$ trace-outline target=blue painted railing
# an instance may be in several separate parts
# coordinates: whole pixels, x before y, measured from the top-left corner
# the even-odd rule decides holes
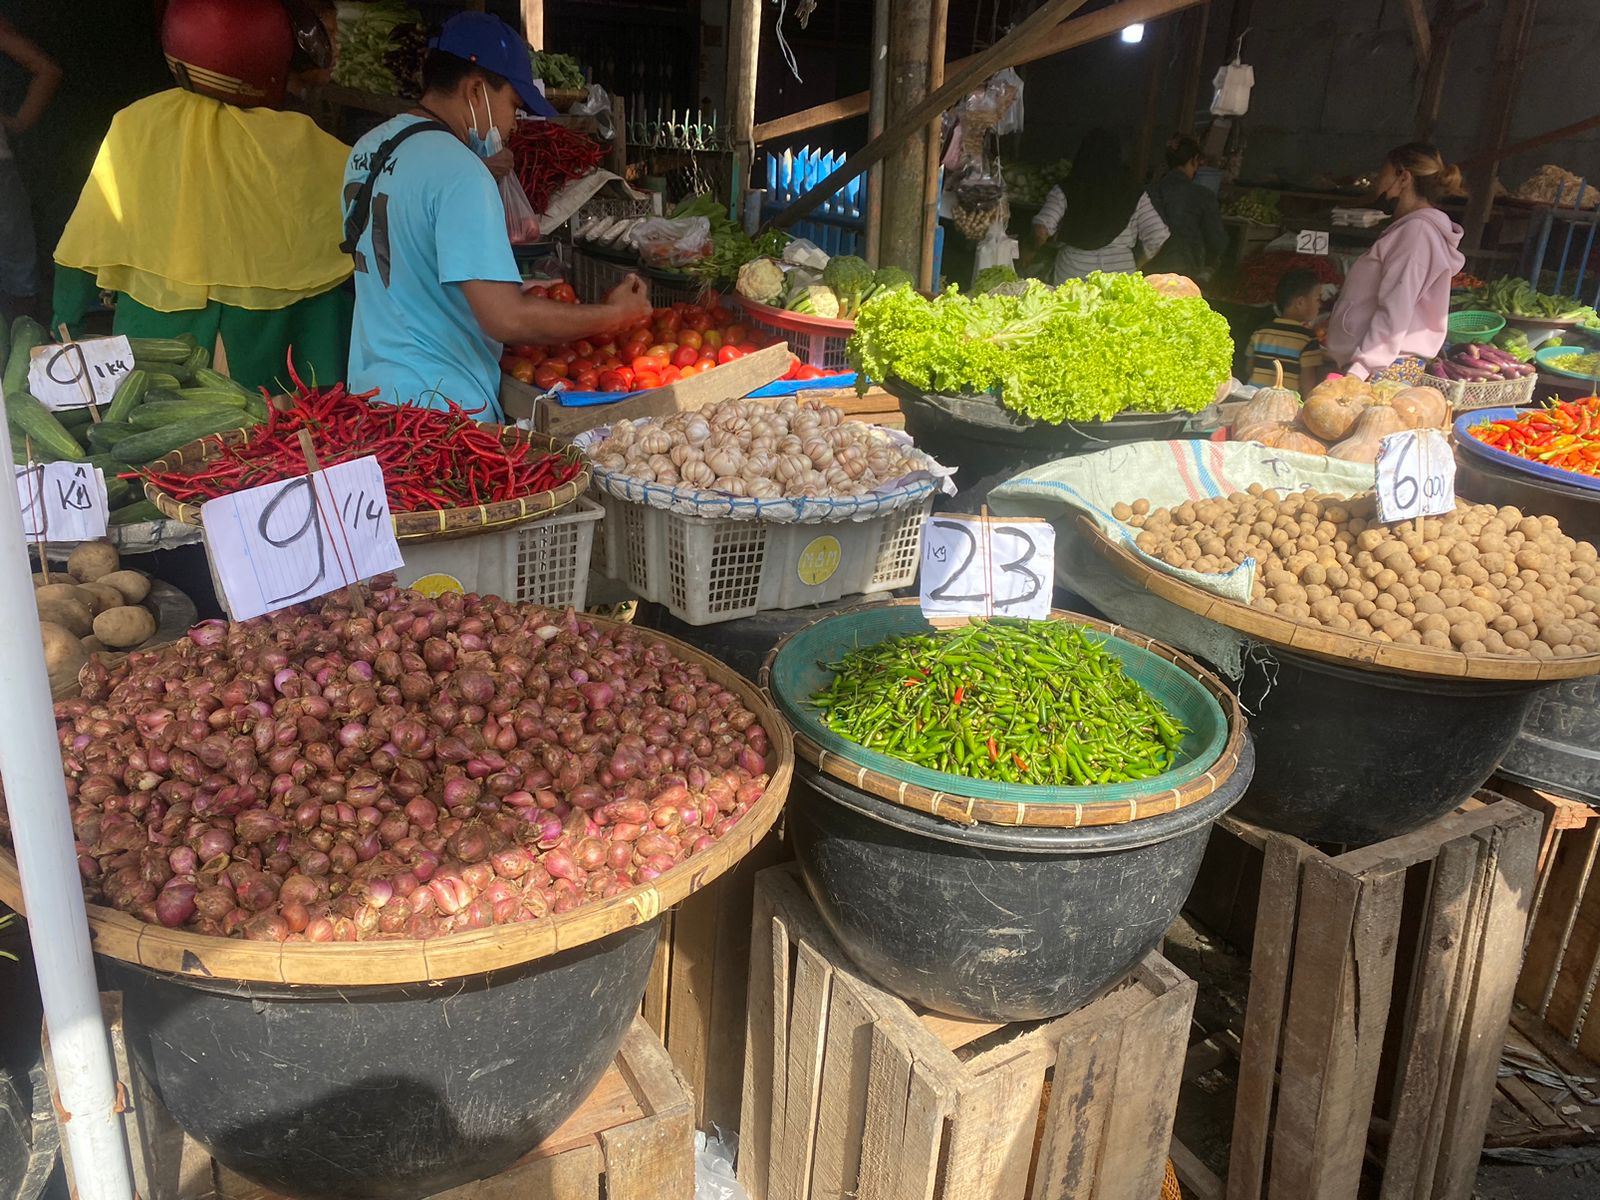
[[[1520,266],[1522,275],[1543,291],[1583,299],[1586,282],[1594,291],[1589,303],[1600,308],[1600,272],[1592,267],[1597,234],[1600,229],[1600,210],[1580,208],[1587,184],[1587,180],[1580,180],[1570,199],[1572,207],[1562,207],[1568,200],[1565,187],[1559,188],[1554,203],[1536,213],[1530,233],[1525,242]]]

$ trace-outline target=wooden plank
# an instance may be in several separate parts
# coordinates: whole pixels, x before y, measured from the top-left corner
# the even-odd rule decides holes
[[[1468,836],[1498,823],[1520,818],[1524,808],[1513,801],[1500,800],[1491,805],[1469,808],[1463,807],[1416,832],[1337,856],[1333,861],[1342,870],[1353,875],[1360,875],[1381,863],[1390,862],[1403,869],[1431,860],[1437,853],[1440,846],[1459,837]]]
[[[544,0],[520,0],[520,6],[524,36],[530,46],[537,50],[545,49],[545,10]]]
[[[1272,1195],[1352,1196],[1362,1161],[1393,968],[1394,938],[1404,867],[1388,863],[1370,879],[1352,876],[1328,861],[1311,860],[1303,868],[1300,927],[1297,933],[1288,1011],[1284,1026],[1282,1070],[1269,1180]]]
[[[947,1197],[981,1197],[985,1200],[1022,1200],[1026,1194],[1046,1070],[1054,1063],[1054,1056],[1041,1050],[1022,1054],[986,1072],[959,1093],[953,1109],[941,1195]]]
[[[1108,1102],[1114,1093],[1122,1033],[1120,1027],[1108,1023],[1086,1025],[1066,1032],[1059,1043],[1044,1130],[1034,1173],[1033,1200],[1079,1200],[1093,1196],[1106,1136]]]
[[[1492,186],[1499,160],[1487,156],[1507,141],[1511,128],[1533,29],[1538,0],[1505,0],[1492,68],[1485,84],[1480,131],[1477,140],[1479,151],[1467,173],[1468,202],[1463,249],[1469,256],[1482,249],[1482,238],[1494,200]]]
[[[989,74],[1007,65],[1016,66],[1046,58],[1112,36],[1128,25],[1153,21],[1171,13],[1206,3],[1210,0],[1122,0],[1103,9],[1060,23],[1057,27],[1017,45],[1011,54],[976,73],[975,78]],[[860,92],[755,125],[754,140],[758,143],[781,140],[806,131],[869,113],[871,92]],[[947,74],[963,70],[979,56],[972,56],[946,63]]]
[[[734,154],[733,199],[740,204],[748,186],[756,141],[754,132],[762,19],[762,0],[730,0],[728,24],[727,91],[726,107],[730,124],[730,136]]]
[[[588,1145],[551,1157],[527,1161],[511,1171],[490,1179],[464,1184],[440,1194],[430,1200],[525,1200],[531,1196],[545,1197],[549,1200],[601,1200],[602,1151],[598,1145]],[[226,1200],[236,1200],[233,1194],[223,1191]]]
[[[741,1144],[735,1175],[754,1200],[767,1200],[767,1169],[771,1160],[773,1107],[777,1083],[776,1028],[781,1013],[770,982],[777,924],[771,892],[759,880],[752,903],[751,978],[746,1020],[745,1067],[741,1105]]]
[[[1182,1142],[1174,1138],[1169,1147],[1169,1154],[1176,1174],[1187,1195],[1192,1196],[1196,1200],[1222,1200],[1224,1189],[1222,1181]]]
[[[1404,0],[1403,7],[1414,55],[1418,69],[1426,71],[1432,53],[1432,32],[1424,0]]]
[[[1194,26],[1190,41],[1191,51],[1186,70],[1175,127],[1183,133],[1192,134],[1195,128],[1195,120],[1204,73],[1211,4],[1207,2],[1183,17],[1185,27]]]
[[[1424,1139],[1439,1098],[1450,996],[1456,982],[1479,857],[1476,840],[1467,837],[1444,845],[1434,869],[1427,922],[1408,1024],[1399,1053],[1399,1076],[1391,1109],[1391,1130],[1380,1200],[1411,1200],[1421,1177],[1430,1177],[1437,1146],[1424,1150]]]
[[[1570,1040],[1576,1035],[1596,973],[1600,968],[1600,864],[1589,871],[1581,896],[1572,907],[1569,929],[1564,940],[1560,961],[1543,1015],[1558,1034]]]
[[[788,1034],[787,1084],[783,1127],[774,1133],[773,1168],[769,1172],[769,1196],[774,1200],[805,1200],[812,1171],[814,1143],[834,971],[831,964],[811,945],[802,941],[798,946],[798,957]]]
[[[933,1200],[939,1178],[945,1127],[951,1104],[951,1096],[922,1062],[914,1062],[910,1077],[906,1108],[906,1123],[901,1137],[899,1173],[895,1195],[899,1200]]]
[[[874,0],[872,32],[869,99],[867,111],[869,139],[878,136],[884,128],[887,104],[888,43],[891,24],[891,0]],[[869,170],[867,181],[867,207],[864,216],[864,258],[875,267],[880,265],[883,164],[878,163]]]
[[[908,129],[883,157],[882,208],[879,256],[882,264],[900,267],[917,277],[923,241],[924,186],[929,154],[925,127],[939,119],[939,110],[934,110]],[[892,0],[892,19],[889,36],[887,127],[892,128],[907,114],[916,111],[929,93],[930,27],[934,6],[929,0]]]
[[[1159,117],[1161,95],[1170,70],[1170,47],[1174,17],[1156,22],[1145,30],[1150,60],[1146,82],[1145,105],[1134,156],[1134,176],[1141,186],[1147,181]],[[1164,159],[1157,155],[1158,162],[1164,167]]]
[[[1107,1120],[1093,1200],[1146,1200],[1160,1194],[1164,1179],[1187,1038],[1197,991],[1196,982],[1183,978],[1167,964],[1146,962],[1140,970],[1159,977],[1160,992],[1147,998],[1123,1023],[1110,1113]]]
[[[1251,967],[1227,1184],[1228,1200],[1257,1200],[1267,1177],[1268,1140],[1274,1105],[1275,1080],[1279,1058],[1300,903],[1300,876],[1303,862],[1317,853],[1300,840],[1276,834],[1267,836]]]
[[[1542,895],[1525,951],[1525,959],[1515,1001],[1542,1015],[1546,1013],[1563,964],[1588,883],[1595,875],[1596,860],[1600,853],[1600,821],[1582,829],[1563,833],[1543,874]]]
[[[652,1031],[665,1042],[670,1012],[669,1007],[674,926],[676,910],[663,914],[662,929],[653,958],[641,1007],[641,1014]]]
[[[1444,1142],[1433,1191],[1435,1199],[1471,1196],[1521,956],[1522,938],[1535,878],[1539,833],[1537,818],[1525,811],[1520,818],[1479,835],[1487,857],[1493,860],[1482,941],[1477,954],[1477,970],[1462,1032],[1455,1086],[1448,1100]]]
[[[606,1200],[694,1200],[694,1116],[692,1100],[687,1084],[660,1043],[638,1019],[625,1036],[618,1059],[619,1068],[644,1112],[640,1118],[598,1133],[604,1163]]]
[[[918,258],[917,285],[925,292],[937,292],[939,282],[935,277],[935,250],[938,217],[941,171],[943,122],[941,117],[930,122],[927,128],[920,221],[922,235]],[[943,82],[945,67],[949,0],[924,0],[930,7],[928,66],[927,80],[929,88],[938,88]]]
[[[679,1066],[696,1097],[704,1094],[706,1070],[711,1051],[710,1010],[715,988],[715,950],[722,879],[688,898],[674,911],[672,951],[665,1044],[673,1062]]]
[[[836,973],[830,1002],[813,1160],[810,1200],[853,1200],[857,1193],[867,1104],[872,1027],[878,1017],[864,998],[862,984],[846,975]]]
[[[909,1051],[897,1041],[882,1022],[872,1028],[866,1113],[859,1178],[859,1200],[903,1200],[899,1185],[913,1064]]]

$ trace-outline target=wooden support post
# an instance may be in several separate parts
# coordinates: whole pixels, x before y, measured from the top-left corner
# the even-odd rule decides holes
[[[922,237],[917,275],[919,286],[924,291],[936,290],[938,281],[935,277],[935,248],[938,223],[943,119],[935,119],[928,127],[922,214]],[[930,0],[929,56],[928,85],[931,90],[943,84],[948,22],[948,0]]]
[[[1149,48],[1151,57],[1148,70],[1145,106],[1134,162],[1134,176],[1141,188],[1148,182],[1147,174],[1151,168],[1153,147],[1156,141],[1160,98],[1168,72],[1173,21],[1169,19],[1158,22],[1154,28]]]
[[[545,11],[544,0],[520,0],[520,4],[525,38],[533,49],[538,50],[546,49],[545,40]]]
[[[1493,66],[1486,85],[1482,124],[1478,141],[1481,151],[1495,150],[1507,141],[1529,47],[1538,0],[1506,0]],[[1489,159],[1477,163],[1469,173],[1467,184],[1469,193],[1465,242],[1469,255],[1481,251],[1483,235],[1493,206],[1493,186],[1499,160]]]
[[[1200,93],[1203,82],[1211,7],[1209,1],[1199,7],[1192,15],[1185,15],[1182,19],[1185,27],[1193,27],[1189,59],[1175,125],[1176,129],[1186,134],[1193,134]]]
[[[884,165],[880,257],[885,265],[895,265],[916,275],[922,252],[922,214],[928,151],[927,137],[915,135],[927,119],[925,115],[890,147]],[[926,0],[892,0],[889,36],[888,92],[886,114],[891,125],[917,111],[928,95],[932,7]],[[816,188],[819,202],[828,196],[825,185]]]
[[[727,103],[733,152],[732,200],[736,211],[740,211],[744,192],[748,186],[755,145],[754,131],[761,20],[761,0],[730,0],[728,40],[728,70]]]
[[[891,0],[874,0],[874,17],[873,21],[870,106],[868,112],[868,140],[878,137],[886,122],[888,59],[888,34],[891,17]],[[880,162],[869,170],[867,180],[867,207],[865,215],[865,258],[876,267],[881,265],[881,238],[883,167]]]

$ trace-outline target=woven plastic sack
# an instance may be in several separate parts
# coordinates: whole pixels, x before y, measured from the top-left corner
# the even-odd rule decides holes
[[[1253,561],[1226,574],[1211,575],[1173,568],[1140,552],[1133,541],[1138,531],[1114,519],[1113,506],[1146,498],[1153,509],[1244,491],[1254,482],[1267,488],[1355,494],[1372,490],[1375,476],[1371,465],[1276,450],[1259,444],[1176,440],[1123,445],[1030,468],[997,488],[988,497],[994,515],[1043,517],[1056,524],[1056,581],[1117,622],[1135,628],[1217,665],[1230,678],[1239,679],[1250,638],[1153,595],[1108,563],[1076,528],[1078,516],[1085,515],[1138,558],[1164,572],[1224,598],[1248,602],[1256,573]]]
[[[832,754],[873,771],[935,791],[981,799],[1030,804],[1088,804],[1121,802],[1177,788],[1200,776],[1218,760],[1229,738],[1227,719],[1218,702],[1198,679],[1155,653],[1094,629],[1085,629],[1089,638],[1119,658],[1125,672],[1189,730],[1180,747],[1179,766],[1164,774],[1135,782],[1064,787],[1042,787],[968,778],[925,768],[850,742],[829,729],[809,700],[833,680],[828,666],[858,647],[874,645],[891,637],[928,633],[934,629],[916,605],[887,605],[845,611],[803,628],[789,638],[771,664],[768,687],[778,708],[799,734]]]

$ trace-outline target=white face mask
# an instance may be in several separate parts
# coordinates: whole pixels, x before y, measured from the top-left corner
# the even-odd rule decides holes
[[[488,159],[499,153],[503,148],[503,140],[499,131],[492,123],[492,110],[489,104],[486,87],[480,85],[485,101],[486,121],[490,122],[487,135],[478,133],[475,105],[469,95],[469,113],[472,123],[468,130],[467,137],[469,147],[482,158]]]

